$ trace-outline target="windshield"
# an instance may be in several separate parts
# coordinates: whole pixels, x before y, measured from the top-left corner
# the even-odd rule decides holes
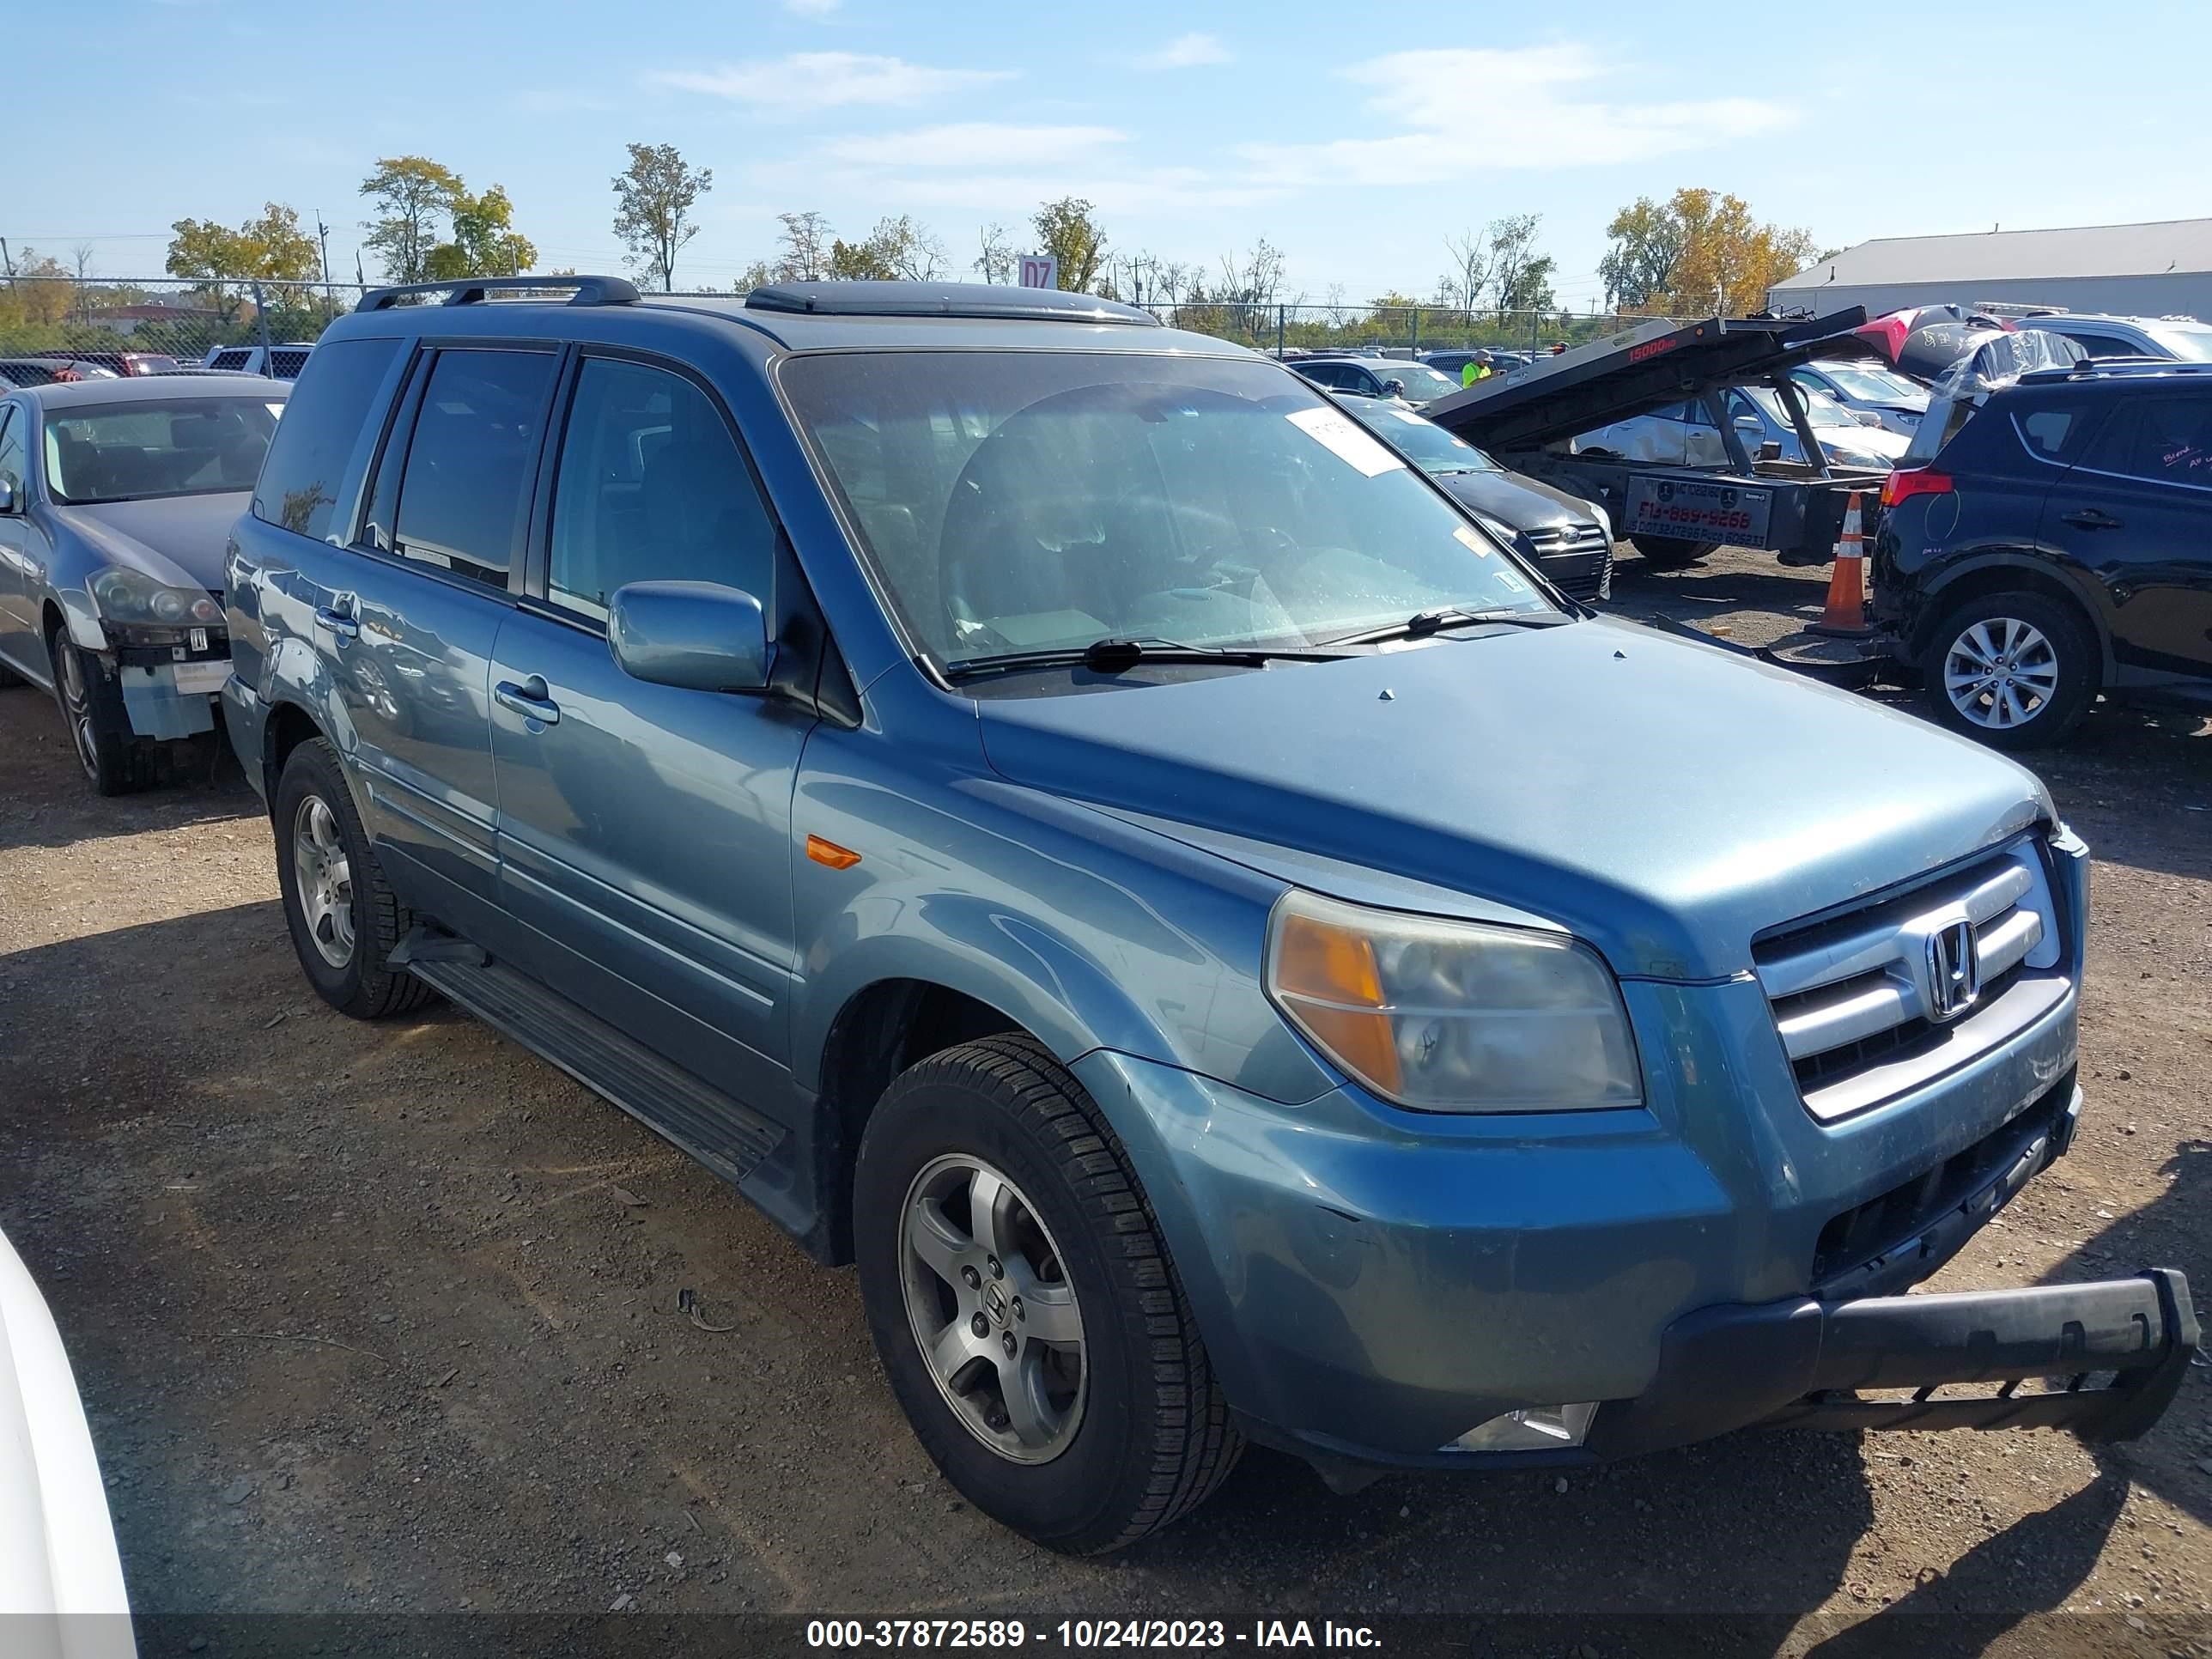
[[[1371,365],[1377,376],[1384,380],[1394,380],[1402,381],[1404,398],[1416,404],[1425,403],[1461,390],[1460,381],[1427,365],[1411,362],[1389,361]]]
[[[1486,453],[1460,439],[1422,415],[1395,403],[1354,397],[1342,399],[1340,406],[1431,476],[1472,471],[1498,471],[1503,470]]]
[[[1292,373],[1264,362],[1129,353],[911,351],[799,355],[783,364],[779,384],[915,643],[947,666],[1024,652],[1079,648],[1100,639],[1139,637],[1208,647],[1302,647],[1436,609],[1557,613],[1511,562],[1397,457]]]
[[[48,410],[44,424],[46,470],[49,489],[59,504],[88,504],[252,489],[283,406],[282,400],[257,398],[181,398]]]
[[[1870,366],[1821,364],[1820,372],[1849,395],[1870,402],[1904,404],[1915,409],[1924,408],[1928,398],[1924,389],[1905,377],[1886,369]]]
[[[2182,361],[2212,362],[2212,329],[2199,323],[2160,324],[2145,331]]]

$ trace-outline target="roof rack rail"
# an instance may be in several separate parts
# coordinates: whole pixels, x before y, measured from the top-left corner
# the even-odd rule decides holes
[[[997,284],[862,280],[783,283],[755,288],[744,301],[750,310],[818,315],[1007,319],[1161,326],[1158,316],[1137,307],[1087,294]]]
[[[633,284],[620,276],[564,275],[476,277],[380,287],[367,292],[355,307],[357,312],[372,312],[390,308],[401,300],[410,296],[445,294],[444,305],[461,305],[484,302],[495,292],[568,289],[575,290],[567,303],[577,305],[627,305],[638,303],[641,295]]]

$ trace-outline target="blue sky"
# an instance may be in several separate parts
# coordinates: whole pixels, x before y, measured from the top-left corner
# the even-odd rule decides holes
[[[1023,230],[1038,200],[1070,192],[1093,199],[1112,246],[1212,267],[1263,234],[1286,252],[1290,287],[1313,301],[1429,289],[1448,263],[1443,238],[1505,213],[1540,212],[1561,297],[1579,311],[1601,296],[1595,270],[1614,208],[1688,184],[1737,191],[1760,214],[1840,246],[1870,236],[2212,215],[2190,82],[2094,70],[2111,58],[2060,4],[2008,3],[2000,32],[1986,8],[1862,0],[1831,6],[1723,8],[1597,0],[1571,9],[1395,1],[1387,8],[1332,3],[910,5],[885,0],[657,0],[653,5],[459,0],[276,7],[225,0],[105,0],[27,10],[9,24],[9,58],[19,65],[98,67],[9,77],[16,161],[0,204],[0,236],[58,256],[87,241],[103,275],[157,274],[172,221],[189,216],[237,223],[273,198],[331,223],[333,275],[351,276],[362,178],[380,155],[425,153],[459,170],[473,188],[504,185],[546,266],[619,270],[609,184],[630,140],[672,143],[715,178],[678,276],[723,284],[773,246],[778,210],[816,208],[850,237],[900,210],[926,222],[964,266],[986,221]],[[2200,8],[2140,3],[2098,7],[2096,40],[2151,44],[2202,39]]]

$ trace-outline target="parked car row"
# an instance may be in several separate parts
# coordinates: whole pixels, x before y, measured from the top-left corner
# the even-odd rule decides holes
[[[9,501],[86,558],[50,585],[61,621],[9,635],[34,678],[53,652],[109,685],[149,627],[189,655],[201,604],[220,600],[226,733],[270,815],[284,917],[304,975],[333,1008],[374,1019],[443,995],[561,1067],[732,1182],[823,1263],[852,1263],[889,1385],[931,1458],[980,1510],[1060,1551],[1128,1546],[1204,1500],[1253,1438],[1298,1454],[1346,1491],[1386,1470],[1587,1463],[1776,1421],[1822,1428],[2038,1425],[2126,1438],[2154,1423],[2186,1375],[2197,1328],[2182,1275],[1906,1297],[2074,1138],[2087,855],[2028,773],[1933,726],[1591,610],[1559,591],[1470,459],[1398,399],[1330,398],[1282,365],[1090,295],[921,283],[790,283],[726,300],[644,296],[620,278],[580,276],[558,304],[476,280],[441,306],[374,292],[317,344],[288,404],[275,382],[208,382],[209,409],[159,411],[158,386],[98,410],[85,386],[14,393],[0,445]],[[152,561],[125,509],[230,494],[240,427],[267,448],[219,578]],[[1852,1394],[1869,1377],[1922,1394],[1910,1409]]]

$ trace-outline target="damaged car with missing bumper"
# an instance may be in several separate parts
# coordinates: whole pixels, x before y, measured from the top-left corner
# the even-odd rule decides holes
[[[2087,854],[2026,770],[1917,720],[1582,607],[1294,373],[1091,295],[912,283],[786,284],[725,300],[645,295],[616,277],[574,276],[562,302],[496,279],[369,295],[308,362],[229,558],[229,733],[270,807],[285,912],[305,975],[328,1003],[366,1019],[445,996],[559,1066],[733,1183],[825,1264],[853,1263],[890,1385],[927,1452],[979,1509],[1061,1551],[1127,1546],[1205,1498],[1251,1437],[1302,1455],[1340,1487],[1392,1468],[1478,1470],[1646,1452],[1759,1424],[2143,1431],[2185,1376],[2197,1328],[2179,1273],[1971,1293],[1908,1296],[2074,1137]]]
[[[231,672],[220,586],[229,527],[245,507],[290,388],[281,382],[242,377],[185,385],[172,378],[111,379],[21,388],[0,401],[0,687],[27,681],[53,691],[87,781],[102,795],[119,794],[154,780],[164,754],[179,742],[216,732],[216,695]]]

